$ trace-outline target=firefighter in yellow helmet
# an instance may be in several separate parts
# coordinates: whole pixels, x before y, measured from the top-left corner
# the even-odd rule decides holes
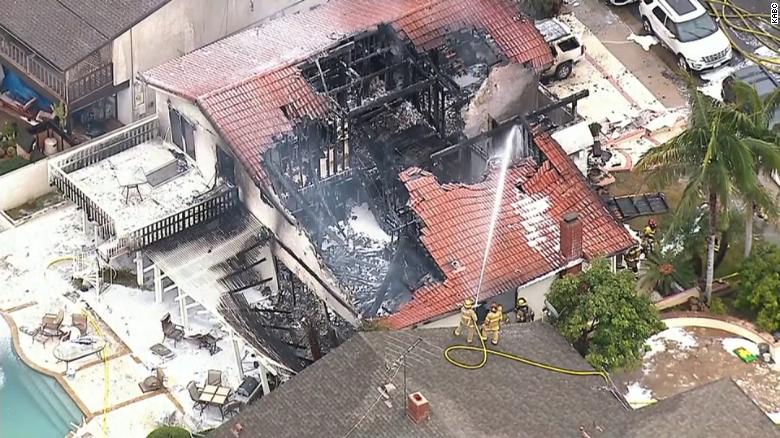
[[[473,309],[474,303],[473,299],[466,299],[461,309],[461,317],[457,328],[454,330],[454,335],[459,338],[464,328],[467,332],[467,342],[471,343],[477,328],[477,317],[476,313]]]
[[[533,322],[535,318],[533,310],[529,307],[525,298],[520,297],[517,299],[516,314],[516,320],[518,323]]]
[[[504,318],[501,306],[495,303],[491,304],[490,312],[488,313],[482,326],[482,333],[481,335],[483,340],[487,340],[490,335],[492,335],[491,343],[496,346],[499,342],[500,328]]]

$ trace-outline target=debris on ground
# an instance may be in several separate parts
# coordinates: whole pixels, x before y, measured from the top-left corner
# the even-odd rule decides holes
[[[731,378],[770,417],[780,412],[780,372],[761,360],[745,363],[733,351],[741,346],[751,353],[759,353],[756,344],[727,332],[708,328],[672,328],[658,334],[648,340],[649,350],[646,354],[641,368],[615,376],[624,382],[628,391],[634,388],[635,394],[641,394],[638,388],[647,388],[659,401],[691,389],[725,378]]]
[[[632,32],[627,38],[627,40],[632,41],[640,45],[645,51],[649,51],[652,46],[658,44],[659,42],[657,38],[651,35],[637,35]]]

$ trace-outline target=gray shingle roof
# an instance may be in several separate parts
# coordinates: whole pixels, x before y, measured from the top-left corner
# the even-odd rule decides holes
[[[780,427],[775,426],[766,414],[730,379],[725,378],[715,382],[684,392],[633,412],[628,417],[622,429],[615,437],[628,438],[655,438],[677,436],[689,438],[728,437],[780,437]]]
[[[580,426],[591,438],[657,438],[677,436],[691,438],[748,436],[752,438],[780,436],[780,431],[733,381],[725,379],[697,388],[635,411],[625,411],[598,377],[575,377],[546,371],[499,358],[491,358],[483,369],[476,371],[463,370],[450,365],[443,357],[443,349],[455,342],[450,328],[360,333],[210,434],[210,438],[235,438],[230,429],[239,421],[244,430],[239,437],[342,437],[359,422],[349,437],[395,438],[400,437],[582,437]],[[509,325],[502,331],[501,350],[570,369],[590,369],[588,365],[552,327],[541,321],[525,325]],[[402,371],[393,376],[397,368],[387,367],[419,337],[422,341],[407,358],[407,392],[421,391],[431,403],[431,418],[417,426],[404,416]],[[390,408],[382,399],[371,408],[379,396],[378,387],[390,381],[398,388],[392,395]]]
[[[617,430],[625,413],[621,405],[606,389],[604,381],[598,377],[578,377],[555,373],[498,358],[491,358],[485,367],[477,372],[461,369],[447,363],[443,356],[443,349],[455,342],[450,329],[421,329],[413,331],[361,333],[250,407],[210,435],[219,438],[234,438],[229,429],[235,421],[240,421],[245,431],[241,436],[306,437],[342,437],[368,412],[364,419],[354,430],[350,437],[471,437],[479,436],[502,437],[581,437],[580,426],[595,438]],[[527,325],[510,325],[502,331],[501,349],[541,361],[579,370],[589,369],[587,363],[549,325],[539,322]],[[409,392],[420,391],[430,400],[432,414],[427,422],[416,426],[406,418],[403,408],[403,373],[387,368],[417,337],[424,339],[407,358],[407,387]],[[398,388],[391,397],[391,408],[382,400],[369,410],[379,396],[378,387],[389,380]]]
[[[171,0],[0,0],[0,25],[61,70],[66,70],[94,51],[108,43],[139,21]]]

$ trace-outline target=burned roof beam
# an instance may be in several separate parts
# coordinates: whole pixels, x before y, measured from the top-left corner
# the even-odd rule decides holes
[[[528,114],[526,118],[530,120],[549,113],[549,112],[567,105],[571,105],[576,113],[576,105],[579,100],[589,96],[589,90],[585,89],[552,103],[547,105]]]
[[[273,280],[273,278],[264,278],[259,280],[250,283],[246,285],[231,290],[226,293],[228,294],[235,294],[254,287],[262,285],[269,282]]]
[[[583,90],[579,92],[569,96],[526,115],[517,115],[505,121],[498,124],[492,129],[462,142],[445,148],[430,155],[431,160],[437,160],[454,153],[462,149],[493,136],[506,128],[519,122],[526,125],[528,119],[537,117],[562,106],[575,103],[579,100],[589,95],[589,90]]]
[[[360,85],[375,78],[376,77],[394,69],[400,67],[405,66],[411,62],[411,60],[407,59],[398,63],[388,66],[370,74],[356,79],[349,83],[333,89],[326,93],[331,95],[336,94],[343,91],[348,90],[355,86]]]
[[[219,279],[221,280],[219,281],[223,281],[231,277],[242,274],[247,271],[259,265],[267,260],[267,259],[268,258],[264,257],[259,260],[250,264],[250,265],[245,266],[239,270],[228,274]]]
[[[428,79],[379,98],[367,104],[352,110],[349,113],[349,118],[354,119],[376,108],[378,108],[407,96],[414,94],[436,82],[436,79]]]

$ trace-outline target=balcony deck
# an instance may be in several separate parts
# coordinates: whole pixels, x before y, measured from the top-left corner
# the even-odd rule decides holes
[[[146,174],[176,160],[170,150],[175,150],[175,146],[165,143],[161,138],[155,138],[93,164],[70,173],[70,178],[80,187],[82,191],[113,219],[117,235],[121,236],[143,227],[147,226],[198,203],[198,196],[209,191],[208,183],[193,164],[189,164],[187,170],[170,180],[155,187],[145,183],[138,185],[141,197],[135,189],[130,189],[127,201],[124,184],[138,180],[143,181]]]

